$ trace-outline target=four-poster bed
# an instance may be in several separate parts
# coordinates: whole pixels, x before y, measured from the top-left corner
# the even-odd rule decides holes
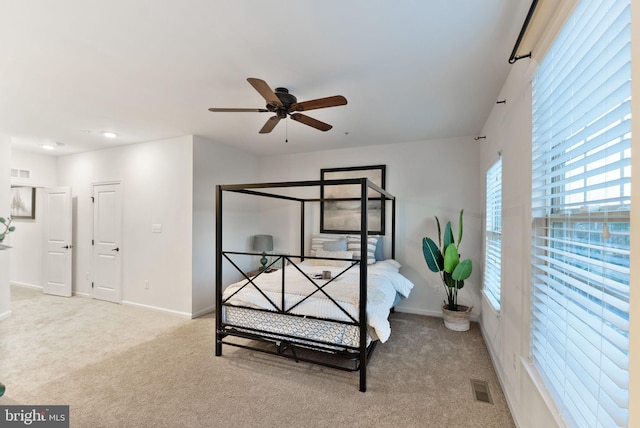
[[[345,370],[360,371],[360,391],[366,391],[366,369],[369,358],[378,341],[385,342],[390,334],[388,316],[397,302],[408,296],[413,284],[398,272],[400,266],[395,260],[395,197],[366,178],[228,185],[217,185],[216,207],[216,356],[222,355],[222,344],[250,349]],[[237,257],[261,255],[249,252],[227,251],[223,248],[223,194],[231,192],[292,201],[300,204],[300,219],[299,254],[272,254],[270,264],[256,274],[244,272]],[[291,188],[321,187],[327,185],[358,185],[361,197],[348,199],[360,201],[360,229],[357,235],[311,235],[311,251],[306,251],[305,216],[307,205],[311,203],[323,203],[322,199],[291,196]],[[386,260],[375,254],[376,245],[382,245],[382,237],[371,236],[368,227],[368,202],[371,189],[378,194],[382,204],[391,204],[391,258]],[[223,287],[223,271],[227,267],[242,274],[242,280]],[[323,354],[301,352],[310,349]],[[348,364],[334,362],[339,357]],[[254,345],[261,341],[263,346]]]

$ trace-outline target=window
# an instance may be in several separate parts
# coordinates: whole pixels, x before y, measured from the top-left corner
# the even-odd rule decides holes
[[[485,233],[485,255],[484,278],[484,294],[496,310],[500,311],[501,277],[501,242],[502,220],[502,160],[500,159],[487,171],[486,178],[486,210]]]
[[[601,2],[581,0],[533,78],[532,208],[533,212],[531,312],[531,354],[535,366],[569,423],[579,427],[601,427],[628,426],[628,386],[630,230],[629,225],[631,160],[630,0],[616,0]]]

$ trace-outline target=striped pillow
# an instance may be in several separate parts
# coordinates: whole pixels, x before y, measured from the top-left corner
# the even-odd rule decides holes
[[[359,260],[361,256],[361,240],[360,236],[349,235],[347,238],[347,250],[353,252],[353,258]],[[374,264],[376,261],[375,254],[378,238],[376,237],[369,237],[367,240],[367,264]]]
[[[333,234],[329,234],[313,233],[311,239],[311,245],[309,255],[312,256],[316,256],[317,251],[322,250],[329,250],[329,247],[337,248],[335,247],[339,245],[345,250],[347,250],[346,246],[340,244],[339,240],[340,241],[345,239],[345,235]],[[327,244],[327,248],[325,248],[325,243]]]

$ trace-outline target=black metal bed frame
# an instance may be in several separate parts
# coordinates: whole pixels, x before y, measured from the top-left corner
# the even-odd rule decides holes
[[[367,346],[367,332],[368,328],[366,311],[367,295],[367,281],[368,195],[369,188],[379,193],[383,203],[391,202],[391,257],[395,259],[395,225],[396,203],[395,197],[366,178],[345,179],[225,185],[216,185],[216,330],[215,334],[216,344],[215,356],[222,356],[222,344],[243,348],[348,371],[359,371],[360,379],[359,388],[361,392],[366,392],[366,370],[369,359],[378,341],[373,341]],[[263,331],[253,328],[237,326],[223,321],[222,313],[223,307],[227,306],[222,296],[223,292],[222,276],[223,258],[242,274],[247,281],[246,285],[251,284],[261,292],[253,281],[262,273],[252,278],[234,263],[230,256],[235,255],[261,255],[253,252],[232,252],[223,250],[223,195],[225,191],[300,202],[300,255],[276,255],[270,266],[283,259],[282,268],[286,265],[283,260],[311,258],[334,260],[320,257],[310,257],[305,255],[305,205],[311,202],[323,202],[322,198],[302,198],[265,191],[265,189],[312,187],[319,187],[325,185],[360,185],[360,198],[330,199],[334,200],[360,200],[360,217],[361,259],[355,261],[339,275],[356,265],[360,265],[359,284],[359,304],[357,320],[348,315],[352,321],[348,322],[332,319],[319,319],[340,324],[357,326],[359,333],[359,347],[340,345],[340,349],[335,349],[335,344],[302,337]],[[321,359],[316,359],[299,355],[296,351],[304,348],[325,352],[346,359],[352,366],[330,363]],[[253,340],[273,345],[273,350],[261,348],[225,340],[228,336]],[[284,304],[280,307],[272,302],[274,310],[263,311],[290,316],[300,316],[289,312],[292,308],[285,309]],[[304,299],[320,291],[346,314],[345,310],[318,285],[311,278],[307,276],[317,289]],[[285,277],[283,271],[282,278],[282,287],[284,293]],[[262,309],[250,308],[258,311]]]

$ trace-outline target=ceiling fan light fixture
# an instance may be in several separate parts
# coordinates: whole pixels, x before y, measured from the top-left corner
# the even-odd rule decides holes
[[[110,131],[101,131],[102,135],[106,138],[113,139],[117,137],[119,135],[114,132]]]

